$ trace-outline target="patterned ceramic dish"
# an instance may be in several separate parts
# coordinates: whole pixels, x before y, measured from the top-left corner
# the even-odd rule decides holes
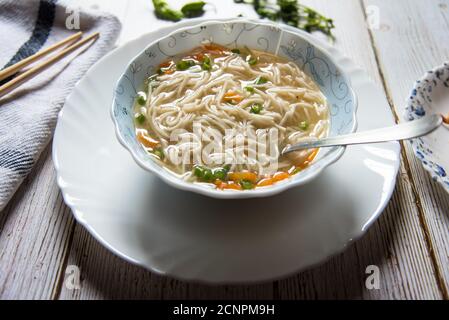
[[[422,79],[417,81],[410,97],[408,98],[405,116],[405,121],[412,121],[420,118],[427,114],[436,113],[446,115],[449,113],[449,63],[445,63],[444,65],[428,72]],[[431,175],[434,180],[439,182],[448,193],[449,191],[449,179],[448,175],[449,169],[449,154],[448,150],[449,136],[449,131],[447,126],[438,129],[429,135],[416,139],[410,141],[416,156],[422,163],[424,167]]]
[[[112,104],[112,116],[115,126],[117,136],[122,145],[131,152],[134,159],[141,167],[158,175],[162,180],[175,187],[218,198],[238,198],[261,197],[276,194],[289,188],[303,184],[313,179],[328,166],[338,160],[344,153],[344,147],[339,147],[320,152],[312,165],[292,178],[268,188],[263,188],[245,191],[223,191],[183,181],[170,172],[163,170],[146,152],[137,141],[134,128],[132,105],[138,91],[145,78],[155,73],[158,65],[169,58],[192,49],[206,42],[212,42],[232,48],[245,46],[278,55],[296,63],[310,76],[314,79],[328,99],[331,117],[330,136],[350,133],[356,130],[356,97],[353,91],[348,77],[338,65],[344,61],[335,60],[318,47],[298,34],[280,28],[274,24],[263,22],[238,19],[227,22],[211,21],[205,22],[193,27],[189,27],[178,30],[152,43],[131,61],[117,83]]]

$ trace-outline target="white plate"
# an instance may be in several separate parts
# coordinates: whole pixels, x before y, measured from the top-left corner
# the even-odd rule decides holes
[[[180,27],[197,23],[202,20],[193,20],[173,25],[145,35],[114,50],[91,68],[69,97],[59,117],[53,144],[53,158],[57,172],[57,179],[66,203],[71,207],[75,217],[98,240],[116,254],[131,262],[145,267],[155,272],[185,279],[217,283],[253,282],[282,277],[317,263],[342,250],[352,240],[361,236],[384,209],[392,194],[399,165],[399,143],[390,143],[368,146],[349,147],[342,159],[311,183],[270,198],[239,200],[218,200],[172,188],[150,173],[137,166],[130,155],[117,141],[109,112],[114,84],[130,60],[150,42]],[[359,99],[358,121],[359,131],[394,124],[388,104],[382,92],[368,80],[367,76],[346,60],[345,64],[351,74],[351,80]],[[323,43],[322,47],[333,55],[341,55]]]

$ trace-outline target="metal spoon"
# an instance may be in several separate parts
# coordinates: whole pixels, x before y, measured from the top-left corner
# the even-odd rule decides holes
[[[410,139],[425,135],[435,130],[442,124],[443,120],[441,115],[433,114],[417,120],[385,128],[356,133],[313,140],[304,142],[287,147],[282,151],[282,154],[286,154],[294,151],[312,148],[328,147],[337,146],[342,146],[356,144],[362,144],[379,143],[383,142]]]

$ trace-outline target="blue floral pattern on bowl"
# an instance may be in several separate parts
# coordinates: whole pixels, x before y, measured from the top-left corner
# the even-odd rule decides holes
[[[442,96],[449,97],[449,63],[444,63],[444,65],[428,72],[422,79],[417,81],[408,99],[404,117],[406,121],[411,121],[421,118],[427,114],[440,113],[446,114],[447,110],[440,110],[441,106],[439,102]],[[428,136],[410,140],[410,143],[417,158],[421,161],[423,166],[430,174],[433,180],[439,182],[448,193],[449,191],[449,179],[448,172],[449,168],[444,163],[449,163],[447,149],[449,141],[449,130],[440,127],[436,132]],[[438,143],[443,143],[443,146],[438,146]]]
[[[181,53],[186,52],[202,44],[212,42],[232,48],[236,48],[244,46],[282,56],[296,63],[310,76],[314,79],[328,99],[331,117],[330,136],[350,133],[356,130],[356,112],[357,104],[355,95],[351,87],[349,78],[323,50],[315,46],[297,33],[290,32],[273,23],[236,19],[227,22],[219,21],[204,22],[196,26],[182,29],[154,42],[132,60],[117,83],[114,93],[112,108],[112,115],[119,140],[132,154],[139,165],[159,175],[167,182],[184,189],[195,191],[197,185],[179,185],[185,183],[176,177],[176,181],[165,176],[165,171],[159,167],[139,144],[136,140],[133,119],[133,102],[144,80],[156,72],[158,65],[168,59]],[[307,180],[338,159],[344,152],[344,147],[337,147],[324,152],[320,152],[313,166],[296,175],[293,180]],[[250,192],[258,192],[257,189]]]

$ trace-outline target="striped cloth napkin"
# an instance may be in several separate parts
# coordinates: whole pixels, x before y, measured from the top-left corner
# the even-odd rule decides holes
[[[78,26],[87,35],[99,31],[101,37],[87,50],[77,52],[68,56],[9,94],[0,99],[0,211],[3,209],[22,181],[31,170],[38,157],[50,140],[55,127],[58,113],[62,107],[66,98],[76,83],[89,68],[95,62],[112,48],[120,31],[120,22],[114,16],[94,10],[80,10],[67,5],[77,5],[72,1],[68,2],[52,0],[2,0],[0,4],[0,42],[2,46],[0,53],[0,68],[5,68],[38,51],[69,36],[80,30],[69,30]]]

